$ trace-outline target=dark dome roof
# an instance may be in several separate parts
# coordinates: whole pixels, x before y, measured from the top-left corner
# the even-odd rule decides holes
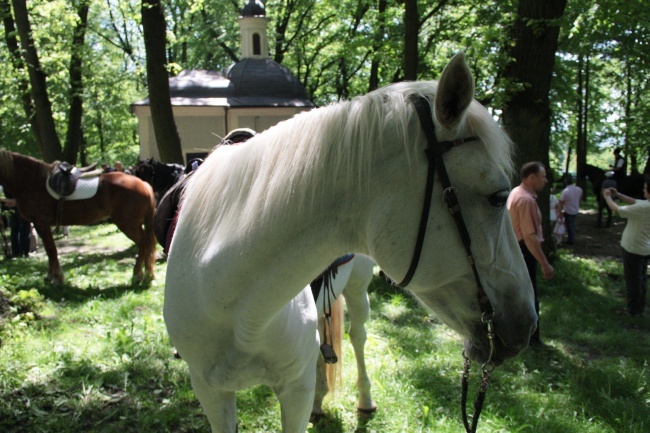
[[[270,59],[262,59],[246,58],[230,66],[224,73],[233,87],[233,92],[232,96],[241,98],[246,97],[303,100],[309,100],[304,87],[291,71],[285,67]]]
[[[242,8],[241,12],[241,16],[245,17],[260,16],[265,16],[265,6],[261,1],[257,0],[249,0],[249,2]]]
[[[170,94],[173,105],[192,106],[266,107],[314,107],[315,105],[308,97],[304,87],[290,70],[270,59],[259,59],[247,58],[231,65],[224,73],[214,71],[196,70],[184,70],[178,76],[170,78]],[[149,105],[149,99],[136,102],[132,105]]]

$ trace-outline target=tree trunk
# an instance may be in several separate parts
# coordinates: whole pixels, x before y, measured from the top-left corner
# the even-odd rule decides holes
[[[142,0],[141,10],[145,44],[150,106],[154,132],[161,161],[171,163],[184,163],[180,138],[175,124],[171,102],[168,72],[166,68],[167,62],[165,49],[166,41],[166,25],[161,0]]]
[[[83,138],[82,124],[83,106],[83,100],[82,96],[84,91],[82,70],[84,43],[89,7],[87,1],[82,1],[79,6],[78,13],[79,20],[74,30],[71,56],[69,72],[70,80],[70,86],[68,123],[68,127],[64,151],[63,152],[63,159],[72,164],[76,164],[78,155]]]
[[[579,55],[578,61],[577,82],[577,99],[576,97],[577,103],[576,136],[576,160],[578,161],[583,153],[581,146],[583,142],[583,134],[584,130],[583,126],[584,118],[583,120],[584,110],[583,106],[584,100],[584,79],[583,70],[584,72],[583,63],[584,61],[582,55]]]
[[[630,145],[630,139],[631,129],[634,119],[631,115],[632,107],[632,78],[631,63],[629,59],[625,63],[626,89],[625,105],[624,110],[624,153],[629,159],[629,163],[630,173],[634,174],[638,173],[638,164],[636,151],[633,146]]]
[[[417,0],[405,0],[404,26],[405,30],[404,39],[404,80],[417,80],[417,73],[419,60],[418,47],[419,24],[418,7]]]
[[[515,161],[518,166],[527,161],[536,160],[548,164],[550,121],[549,94],[559,31],[559,20],[563,15],[567,0],[519,0],[517,17],[510,31],[512,40],[516,42],[509,50],[510,57],[514,60],[504,69],[503,78],[512,82],[521,84],[523,88],[512,96],[504,108],[503,115],[504,126],[515,143]]]
[[[378,0],[378,21],[377,25],[378,25],[373,46],[373,56],[371,64],[369,82],[369,87],[368,91],[372,91],[378,88],[380,80],[379,77],[379,67],[381,55],[381,47],[382,47],[385,30],[385,13],[387,6],[387,0]]]
[[[582,143],[581,142],[582,155],[577,155],[577,174],[582,177],[586,164],[588,149],[589,132],[590,92],[590,55],[587,55],[585,61],[585,84],[584,89],[583,124]]]
[[[32,98],[34,104],[36,120],[41,137],[39,144],[43,158],[47,162],[52,162],[61,158],[62,154],[61,144],[57,135],[50,102],[47,91],[46,76],[41,68],[35,44],[32,37],[32,33],[27,11],[26,0],[12,0],[16,25],[20,39],[24,59],[28,69]]]
[[[508,82],[522,84],[521,90],[515,93],[505,105],[502,118],[504,126],[515,144],[515,162],[517,167],[528,161],[538,160],[548,166],[549,162],[550,120],[551,116],[549,102],[549,95],[559,32],[559,22],[564,12],[567,0],[519,0],[517,17],[509,32],[514,43],[508,51],[512,60],[505,68],[503,78]],[[551,239],[549,215],[549,189],[545,188],[539,195],[538,203],[543,216],[544,239]],[[554,242],[545,242],[545,248],[549,251],[554,250]],[[518,184],[520,179],[516,178],[512,184]]]
[[[578,88],[577,93],[578,105],[578,121],[576,127],[577,131],[576,150],[576,159],[577,185],[586,191],[586,180],[584,176],[584,170],[586,165],[587,155],[589,108],[589,85],[590,57],[587,55],[585,59],[582,54],[580,54],[578,66]]]
[[[5,33],[5,40],[10,53],[13,66],[16,71],[22,71],[25,67],[21,55],[16,33],[15,25],[9,0],[0,0],[0,13],[2,16]],[[42,153],[42,146],[43,142],[39,128],[36,120],[34,108],[31,97],[28,81],[22,78],[22,72],[16,74],[18,78],[18,87],[24,111],[28,122],[29,122],[32,134]]]

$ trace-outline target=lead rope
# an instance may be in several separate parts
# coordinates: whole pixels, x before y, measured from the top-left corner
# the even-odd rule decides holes
[[[469,263],[473,273],[477,287],[478,302],[482,311],[481,320],[486,326],[486,332],[489,344],[489,352],[487,361],[481,366],[482,378],[474,404],[471,427],[468,420],[467,407],[468,384],[471,362],[463,350],[464,366],[461,382],[462,389],[461,400],[461,407],[463,422],[467,433],[475,433],[486,396],[490,373],[494,370],[495,366],[492,361],[495,351],[495,334],[493,326],[493,309],[481,283],[471,250],[471,240],[460,211],[460,207],[456,195],[456,190],[449,186],[450,182],[440,155],[437,155],[438,163],[441,167],[440,176],[444,187],[443,198],[454,218],[467,253]]]
[[[468,386],[471,362],[463,350],[464,366],[461,382],[462,387],[461,404],[462,417],[464,426],[467,433],[476,433],[478,422],[486,396],[489,380],[489,376],[495,367],[492,359],[494,352],[494,341],[495,335],[492,328],[492,319],[485,322],[488,329],[488,337],[490,345],[490,352],[488,360],[481,366],[482,374],[482,379],[477,392],[477,396],[474,403],[474,412],[472,416],[471,427],[468,420],[467,406]]]

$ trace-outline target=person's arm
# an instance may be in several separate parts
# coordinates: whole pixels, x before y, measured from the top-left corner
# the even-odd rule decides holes
[[[620,193],[614,188],[607,188],[603,189],[602,193],[606,203],[611,210],[618,215],[618,210],[619,206],[614,202],[612,195],[619,198],[619,199],[627,204],[636,204],[636,199]]]
[[[528,249],[535,258],[541,265],[543,274],[543,278],[547,280],[552,278],[554,273],[554,268],[550,264],[547,259],[543,251],[541,244],[537,238],[536,233],[524,235],[524,241]]]
[[[619,199],[627,204],[634,204],[636,203],[636,199],[632,197],[619,193],[621,192],[615,191],[616,193],[616,197],[620,198]]]

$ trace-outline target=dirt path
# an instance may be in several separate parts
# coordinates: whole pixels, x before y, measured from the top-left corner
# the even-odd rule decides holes
[[[596,210],[581,210],[576,220],[576,240],[573,246],[562,245],[561,247],[572,251],[574,255],[581,257],[598,258],[598,257],[610,259],[613,258],[619,259],[621,254],[620,245],[621,235],[626,223],[624,219],[614,216],[613,215],[611,227],[596,228],[597,216]],[[606,220],[605,212],[602,220]]]
[[[612,226],[608,228],[596,228],[597,215],[595,210],[581,210],[576,220],[576,242],[572,247],[564,244],[559,248],[571,250],[576,256],[594,258],[600,257],[603,259],[620,258],[620,239],[626,221],[613,215]],[[56,241],[59,254],[65,254],[74,251],[84,253],[96,251],[96,247],[83,244],[83,240],[75,237],[64,238],[58,235]],[[45,258],[45,251],[40,244],[37,252],[32,255]],[[103,247],[103,251],[111,252],[124,249],[122,247],[117,248]]]

